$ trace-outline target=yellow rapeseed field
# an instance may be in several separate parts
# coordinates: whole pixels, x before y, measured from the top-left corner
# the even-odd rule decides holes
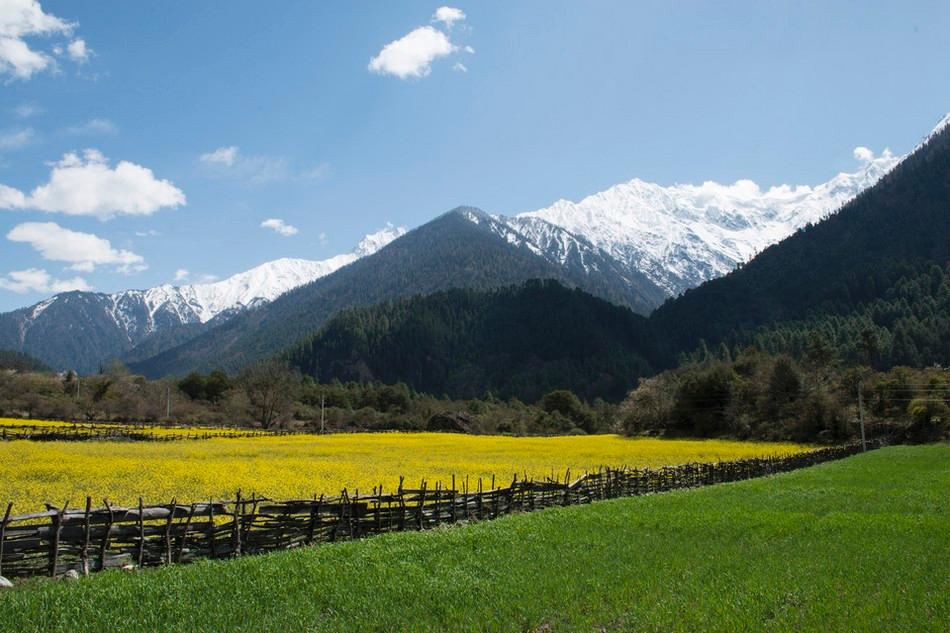
[[[100,505],[104,497],[117,504],[135,503],[140,495],[147,502],[169,502],[175,496],[180,502],[232,498],[237,489],[278,498],[308,497],[315,493],[337,494],[342,488],[367,492],[380,484],[390,491],[398,485],[399,475],[406,475],[407,486],[415,487],[423,477],[433,486],[437,481],[447,485],[455,474],[459,483],[467,475],[473,487],[482,476],[486,488],[494,474],[499,485],[507,485],[515,473],[520,477],[562,476],[569,467],[575,476],[602,466],[653,466],[795,452],[807,448],[801,445],[703,440],[631,439],[614,435],[528,438],[427,433],[411,434],[381,433],[377,434],[307,435],[165,442],[48,442],[16,441],[0,442],[0,505],[13,500],[16,513],[42,509],[44,503],[80,505],[88,494]]]

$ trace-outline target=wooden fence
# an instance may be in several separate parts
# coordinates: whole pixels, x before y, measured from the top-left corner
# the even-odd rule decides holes
[[[406,489],[403,484],[389,494],[377,487],[370,495],[350,494],[345,490],[338,496],[279,501],[255,496],[187,504],[175,503],[118,507],[106,503],[95,509],[87,496],[84,507],[51,507],[45,512],[11,516],[12,504],[8,504],[0,528],[0,575],[8,577],[57,576],[73,570],[83,574],[110,568],[156,566],[193,561],[202,558],[229,558],[340,540],[353,539],[393,531],[422,530],[449,523],[490,519],[504,515],[552,507],[590,503],[595,500],[641,495],[741,480],[785,472],[849,456],[862,451],[860,443],[814,450],[791,455],[709,463],[695,463],[652,469],[602,469],[571,481],[569,470],[564,477],[537,481],[513,481],[506,487],[496,488],[494,478],[484,489],[482,479],[473,486],[466,480],[445,488],[422,483],[418,489]]]

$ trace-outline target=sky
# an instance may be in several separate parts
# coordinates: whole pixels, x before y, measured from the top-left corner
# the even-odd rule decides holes
[[[339,2],[281,1],[265,8],[258,2],[0,0],[0,312],[32,304],[58,291],[74,288],[108,291],[219,279],[281,256],[320,259],[351,250],[363,235],[391,224],[413,228],[462,203],[505,215],[542,208],[561,198],[575,200],[635,177],[665,185],[750,179],[762,186],[816,184],[856,167],[855,146],[906,153],[950,108],[950,2],[662,2],[619,1]]]

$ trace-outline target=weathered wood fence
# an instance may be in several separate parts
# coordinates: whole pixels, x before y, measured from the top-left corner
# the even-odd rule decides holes
[[[140,501],[136,507],[93,507],[89,497],[81,507],[48,507],[48,511],[12,516],[12,504],[8,504],[0,528],[0,575],[11,578],[43,575],[58,576],[73,570],[83,574],[110,568],[155,566],[188,562],[203,558],[228,558],[404,530],[423,530],[443,524],[484,519],[556,506],[583,504],[602,499],[641,495],[741,480],[798,469],[849,456],[862,451],[859,443],[782,456],[707,463],[692,463],[653,469],[601,469],[571,481],[569,471],[560,477],[538,481],[513,480],[507,487],[495,488],[495,482],[452,482],[452,487],[430,487],[424,482],[414,490],[402,485],[388,494],[380,486],[367,495],[343,491],[339,496],[280,501],[237,493],[235,500],[145,505]]]

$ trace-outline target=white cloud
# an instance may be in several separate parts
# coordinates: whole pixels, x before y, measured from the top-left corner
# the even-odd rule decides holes
[[[200,155],[200,161],[207,163],[213,163],[225,165],[229,167],[233,166],[239,154],[239,148],[235,146],[222,147],[211,152]]]
[[[35,138],[35,131],[31,128],[23,128],[0,132],[0,150],[18,149],[27,145]]]
[[[446,6],[442,6],[437,9],[432,18],[432,21],[445,23],[446,27],[451,28],[456,21],[463,21],[466,17],[465,13],[460,9]]]
[[[66,229],[53,222],[27,222],[15,226],[7,235],[7,239],[14,242],[27,243],[46,260],[69,263],[72,270],[91,273],[98,266],[112,266],[119,272],[128,273],[141,271],[147,268],[144,259],[139,255],[127,250],[113,248],[110,242],[93,234],[79,232]]]
[[[456,62],[453,66],[453,70],[460,72],[467,73],[468,70],[466,66],[460,62]]]
[[[291,236],[298,233],[298,228],[288,224],[281,219],[275,218],[270,218],[263,221],[260,225],[261,228],[271,229],[283,236]]]
[[[66,51],[71,59],[80,63],[88,60],[91,51],[87,47],[85,42],[82,38],[77,38],[68,44]]]
[[[328,168],[323,164],[304,169],[294,168],[286,158],[260,155],[244,155],[237,146],[226,146],[201,155],[198,160],[208,165],[216,175],[244,181],[251,184],[263,184],[273,182],[300,181],[316,180],[325,176]]]
[[[179,282],[187,280],[190,276],[190,272],[186,269],[177,269],[174,275],[174,281]]]
[[[26,198],[23,193],[15,189],[2,184],[0,184],[0,208],[20,208],[24,206]]]
[[[86,149],[82,155],[67,152],[60,161],[52,164],[49,182],[34,189],[29,195],[0,183],[0,208],[21,208],[83,216],[94,216],[104,220],[119,214],[138,215],[149,215],[164,207],[176,207],[186,204],[185,194],[169,181],[156,179],[150,169],[127,161],[120,161],[111,169],[106,158],[98,150]]]
[[[67,127],[65,131],[69,134],[78,135],[86,135],[99,134],[114,135],[118,133],[118,127],[110,120],[106,118],[93,118],[79,125]]]
[[[475,54],[475,50],[472,46],[468,45],[466,45],[463,50],[467,53],[471,54]]]
[[[77,276],[70,279],[55,279],[45,270],[32,268],[27,270],[12,271],[6,275],[0,277],[0,288],[22,294],[27,292],[50,293],[57,293],[78,290],[87,291],[92,289],[83,278]]]
[[[328,241],[328,236],[326,232],[321,232],[318,236],[319,243],[322,245],[326,245]]]
[[[3,0],[0,4],[0,75],[8,74],[18,79],[30,79],[34,73],[55,68],[55,61],[46,53],[31,49],[24,39],[28,37],[71,34],[75,25],[43,11],[38,0]]]
[[[203,274],[199,276],[198,281],[200,283],[212,283],[219,280],[219,276],[214,274]]]
[[[438,58],[448,56],[458,49],[444,33],[430,26],[423,26],[416,29],[399,39],[385,45],[379,53],[369,61],[368,69],[373,73],[393,75],[401,79],[413,77],[419,78],[427,76],[431,71],[431,63]]]
[[[153,229],[141,231],[136,231],[135,234],[138,237],[152,237],[159,236],[161,233]]]

